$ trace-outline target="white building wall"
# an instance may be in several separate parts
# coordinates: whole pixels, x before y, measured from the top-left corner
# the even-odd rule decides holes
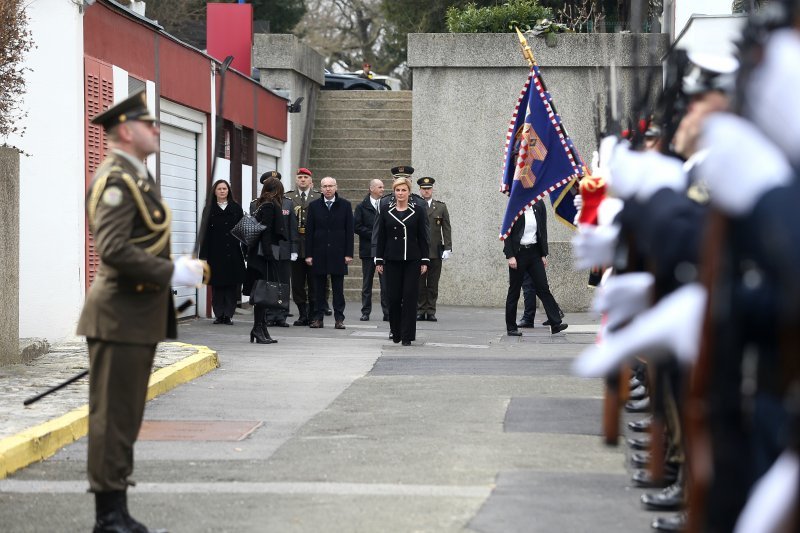
[[[671,38],[673,39],[679,35],[689,20],[691,16],[695,14],[714,15],[731,14],[731,0],[677,0],[675,3],[675,28]]]
[[[74,3],[66,0],[38,0],[27,4],[29,25],[36,47],[27,55],[26,89],[24,107],[28,114],[24,122],[27,130],[22,138],[10,138],[9,143],[22,149],[26,155],[21,158],[20,175],[20,337],[45,337],[52,341],[73,335],[84,297],[84,198],[85,184],[83,62],[83,31],[82,16]]]

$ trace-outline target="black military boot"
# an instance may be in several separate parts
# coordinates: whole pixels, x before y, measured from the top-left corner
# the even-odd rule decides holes
[[[93,533],[134,533],[129,524],[126,516],[125,491],[108,491],[95,493],[96,517],[96,521],[93,529]]]
[[[126,493],[123,491],[123,509],[125,518],[130,529],[134,533],[170,533],[165,529],[149,529],[148,527],[134,519],[130,514],[128,510]]]

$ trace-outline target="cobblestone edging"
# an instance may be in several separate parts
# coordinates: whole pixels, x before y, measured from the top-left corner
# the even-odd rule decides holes
[[[24,400],[49,388],[86,369],[89,364],[85,341],[74,340],[53,345],[48,353],[31,364],[22,364],[0,367],[0,468],[0,479],[14,470],[53,454],[61,447],[84,435],[86,431],[88,380],[81,380],[28,407],[23,406]],[[158,346],[148,392],[148,400],[203,374],[218,366],[217,353],[205,347],[178,343],[163,343]]]

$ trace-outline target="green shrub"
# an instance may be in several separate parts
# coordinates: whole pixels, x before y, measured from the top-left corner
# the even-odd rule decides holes
[[[540,6],[537,0],[510,0],[500,5],[479,8],[473,3],[469,3],[464,8],[450,7],[446,14],[447,29],[452,33],[501,33],[514,32],[514,26],[518,27],[522,31],[527,31],[536,26],[537,20],[553,18],[553,14],[550,8]]]

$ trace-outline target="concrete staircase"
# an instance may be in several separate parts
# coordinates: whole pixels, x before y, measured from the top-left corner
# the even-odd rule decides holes
[[[354,208],[361,202],[368,191],[369,179],[381,178],[388,189],[391,184],[390,167],[411,164],[411,148],[412,96],[411,91],[322,91],[318,102],[311,146],[310,163],[316,189],[324,176],[333,176],[337,181],[339,195],[350,201]],[[361,276],[361,263],[358,257],[358,238],[356,235],[355,248],[356,257],[345,280],[345,297],[348,302],[360,302]],[[360,307],[354,308],[350,305],[347,312],[350,321],[358,318]],[[381,318],[380,306],[373,305],[372,320]],[[377,280],[373,292],[373,302],[378,303]]]

